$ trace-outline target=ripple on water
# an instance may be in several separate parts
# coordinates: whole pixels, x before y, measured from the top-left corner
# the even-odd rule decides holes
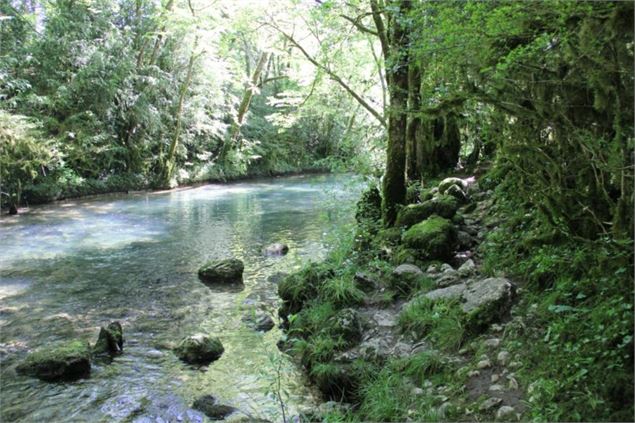
[[[97,198],[35,208],[27,214],[0,222],[0,238],[14,247],[0,251],[0,343],[2,403],[0,421],[202,421],[204,416],[189,407],[197,397],[207,393],[253,417],[280,420],[278,401],[268,393],[278,376],[277,366],[282,366],[281,381],[289,396],[284,399],[292,415],[299,407],[314,404],[316,396],[307,386],[304,376],[275,346],[281,334],[277,327],[266,333],[254,332],[242,323],[242,315],[255,307],[267,311],[275,320],[278,303],[275,274],[291,272],[310,260],[317,260],[324,255],[326,238],[333,228],[351,220],[352,210],[343,206],[357,195],[358,189],[345,190],[341,183],[351,177],[315,176],[303,178],[283,178],[228,185],[211,185],[183,191]],[[90,379],[54,385],[16,375],[13,369],[29,350],[70,336],[94,342],[100,327],[115,319],[122,322],[126,341],[123,354],[110,363],[95,363]],[[194,367],[179,361],[170,350],[184,335],[203,331],[219,336],[225,347],[225,354],[210,366]],[[233,289],[208,287],[198,280],[197,269],[207,259],[234,256],[245,261],[244,285]],[[263,256],[261,247],[280,240],[290,245],[290,252],[284,257]]]

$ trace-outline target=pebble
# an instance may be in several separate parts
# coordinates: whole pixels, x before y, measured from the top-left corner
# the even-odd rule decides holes
[[[491,397],[485,401],[479,406],[479,410],[481,411],[485,411],[490,409],[502,403],[502,399],[501,398]]]
[[[504,405],[499,408],[496,413],[496,418],[499,419],[503,419],[507,418],[513,414],[514,414],[515,410],[513,407]]]
[[[498,355],[497,356],[497,361],[503,366],[507,364],[510,358],[510,353],[507,351],[500,351]]]
[[[494,384],[489,387],[489,391],[496,392],[500,392],[504,390],[504,388],[502,385],[498,384]]]
[[[477,369],[485,369],[491,367],[491,363],[489,359],[484,359],[486,360],[482,360],[477,363]]]
[[[480,372],[477,370],[473,370],[467,373],[468,377],[475,377],[480,375]]]
[[[496,348],[500,345],[500,341],[501,342],[499,338],[490,338],[492,339],[487,339],[484,343],[485,346],[492,348]]]
[[[498,374],[492,374],[491,377],[491,382],[493,383],[497,382],[500,378]]]
[[[519,368],[521,365],[521,363],[517,361],[514,361],[509,364],[509,367],[515,369],[515,368]]]

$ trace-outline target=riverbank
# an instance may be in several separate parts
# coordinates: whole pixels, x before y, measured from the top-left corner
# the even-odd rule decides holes
[[[396,228],[384,229],[379,222],[380,197],[375,187],[368,190],[357,205],[357,230],[323,262],[310,265],[279,283],[279,294],[283,301],[280,313],[287,325],[286,336],[279,345],[302,365],[327,402],[319,412],[306,417],[311,421],[464,421],[573,420],[630,421],[633,416],[633,356],[632,247],[602,240],[584,245],[545,230],[536,214],[506,201],[505,190],[511,188],[487,174],[477,182],[456,178],[408,189],[411,203],[400,211]]]
[[[134,176],[116,175],[108,179],[100,180],[93,180],[87,179],[71,184],[50,183],[46,182],[26,188],[23,195],[22,205],[16,210],[19,214],[32,205],[40,205],[53,203],[58,201],[95,198],[103,195],[118,194],[161,193],[194,188],[213,183],[225,183],[255,180],[259,178],[325,174],[332,173],[330,169],[323,167],[310,167],[306,168],[282,171],[265,171],[257,170],[243,174],[231,174],[220,177],[212,177],[208,179],[184,182],[173,188],[169,189],[157,187],[153,187],[153,183],[138,175]],[[0,208],[6,214],[9,205],[3,202]]]

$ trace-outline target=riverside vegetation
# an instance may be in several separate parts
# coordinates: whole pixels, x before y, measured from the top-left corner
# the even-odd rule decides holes
[[[304,421],[633,421],[633,330],[634,75],[633,2],[353,0],[231,2],[58,0],[44,3],[11,1],[1,3],[0,114],[0,168],[2,205],[12,215],[29,204],[94,193],[170,187],[204,181],[314,169],[350,170],[365,176],[369,185],[357,203],[354,223],[339,227],[327,258],[270,281],[279,294],[280,339],[273,393],[284,420],[291,419],[285,406],[281,357],[292,357],[327,401],[295,416]],[[98,346],[111,358],[122,353],[121,325],[106,326],[95,347],[76,341],[30,354],[15,370],[46,379],[85,376]],[[225,353],[222,332],[191,332],[170,349],[184,362],[214,367]],[[200,261],[198,275],[206,288],[244,289],[245,256],[223,259],[216,254],[209,262]],[[191,404],[214,420],[241,413],[206,393]],[[276,325],[269,312],[250,310],[240,322],[265,333]],[[251,250],[278,263],[291,249],[278,237],[275,244]],[[45,371],[33,370],[41,360],[48,361]]]

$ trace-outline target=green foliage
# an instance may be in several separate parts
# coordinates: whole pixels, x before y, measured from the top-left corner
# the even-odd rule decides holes
[[[59,158],[52,141],[44,139],[39,128],[24,116],[18,115],[12,115],[0,110],[0,188],[3,202],[18,205],[21,201],[22,191],[47,169],[54,168]]]
[[[464,341],[466,336],[464,326],[465,313],[463,313],[458,302],[452,301],[433,301],[421,296],[415,298],[402,312],[399,317],[399,325],[404,332],[411,332],[420,338],[424,338],[433,341],[436,346],[450,350],[458,350]]]

